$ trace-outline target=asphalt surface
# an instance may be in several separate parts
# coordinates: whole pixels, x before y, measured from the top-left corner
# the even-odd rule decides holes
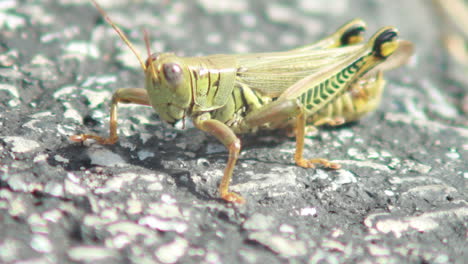
[[[119,142],[111,146],[101,146],[92,142],[72,143],[67,137],[79,133],[107,134],[110,97],[118,87],[143,87],[143,74],[136,59],[87,0],[27,1],[3,0],[0,6],[0,263],[421,263],[466,263],[468,209],[467,122],[467,66],[449,55],[442,41],[449,28],[430,1],[305,1],[171,1],[99,1],[144,55],[143,27],[150,32],[152,50],[190,56],[223,53],[282,51],[313,42],[354,17],[360,17],[368,23],[368,36],[385,24],[399,27],[402,37],[415,43],[416,53],[407,66],[386,74],[388,82],[382,103],[376,111],[358,122],[335,128],[325,128],[307,137],[305,155],[309,157],[325,157],[343,164],[342,170],[306,169],[295,166],[293,159],[295,144],[282,130],[242,136],[243,149],[234,173],[232,188],[248,200],[244,205],[227,204],[218,198],[217,188],[226,162],[227,151],[217,140],[190,126],[173,128],[162,122],[150,107],[124,106],[119,109]]]

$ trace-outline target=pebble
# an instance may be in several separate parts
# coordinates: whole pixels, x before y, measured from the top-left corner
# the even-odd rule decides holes
[[[40,147],[40,145],[37,141],[29,139],[23,138],[25,137],[13,136],[8,136],[4,137],[0,137],[3,141],[12,145],[12,148],[11,148],[13,152],[22,153],[30,152]]]
[[[243,223],[243,228],[249,230],[258,230],[258,231],[262,230],[266,230],[270,229],[274,227],[276,221],[274,217],[268,215],[264,215],[260,213],[255,213]]]
[[[285,257],[291,257],[302,256],[307,253],[307,248],[305,242],[289,239],[278,235],[274,235],[269,232],[263,231],[259,232],[254,232],[249,235],[249,239],[257,242],[265,246],[274,252],[279,254]]]
[[[172,242],[164,245],[160,247],[156,250],[155,255],[158,259],[161,262],[166,264],[175,263],[183,256],[184,256],[188,248],[189,244],[187,240],[183,238],[179,237],[176,237]]]

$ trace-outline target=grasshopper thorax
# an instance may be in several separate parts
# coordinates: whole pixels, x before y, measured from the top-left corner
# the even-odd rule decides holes
[[[192,103],[192,93],[189,69],[181,58],[171,53],[163,53],[150,55],[146,61],[145,77],[145,87],[148,93],[149,100],[152,106],[158,114],[160,118],[169,123],[174,124],[179,120],[184,119],[188,112]]]

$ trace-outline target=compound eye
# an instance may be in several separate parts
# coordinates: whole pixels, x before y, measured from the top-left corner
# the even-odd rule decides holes
[[[183,73],[181,68],[178,64],[174,63],[165,63],[163,66],[163,72],[166,80],[172,84],[175,85],[179,84],[182,80],[183,76]]]

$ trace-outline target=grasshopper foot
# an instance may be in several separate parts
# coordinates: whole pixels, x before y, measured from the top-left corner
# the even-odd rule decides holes
[[[232,192],[226,192],[228,193],[221,194],[221,198],[226,201],[231,203],[244,204],[246,202],[244,198],[237,194]]]
[[[296,164],[299,166],[306,168],[315,168],[315,165],[313,164],[322,164],[325,168],[334,169],[332,170],[340,169],[342,165],[328,161],[327,159],[318,158],[316,159],[312,159],[308,160],[306,159],[302,159],[296,160]]]
[[[87,140],[87,139],[91,139],[95,140],[100,144],[106,145],[111,144],[115,144],[118,139],[118,137],[114,137],[104,138],[99,136],[88,134],[81,134],[77,135],[73,135],[68,138],[72,141],[79,142],[83,142]]]

